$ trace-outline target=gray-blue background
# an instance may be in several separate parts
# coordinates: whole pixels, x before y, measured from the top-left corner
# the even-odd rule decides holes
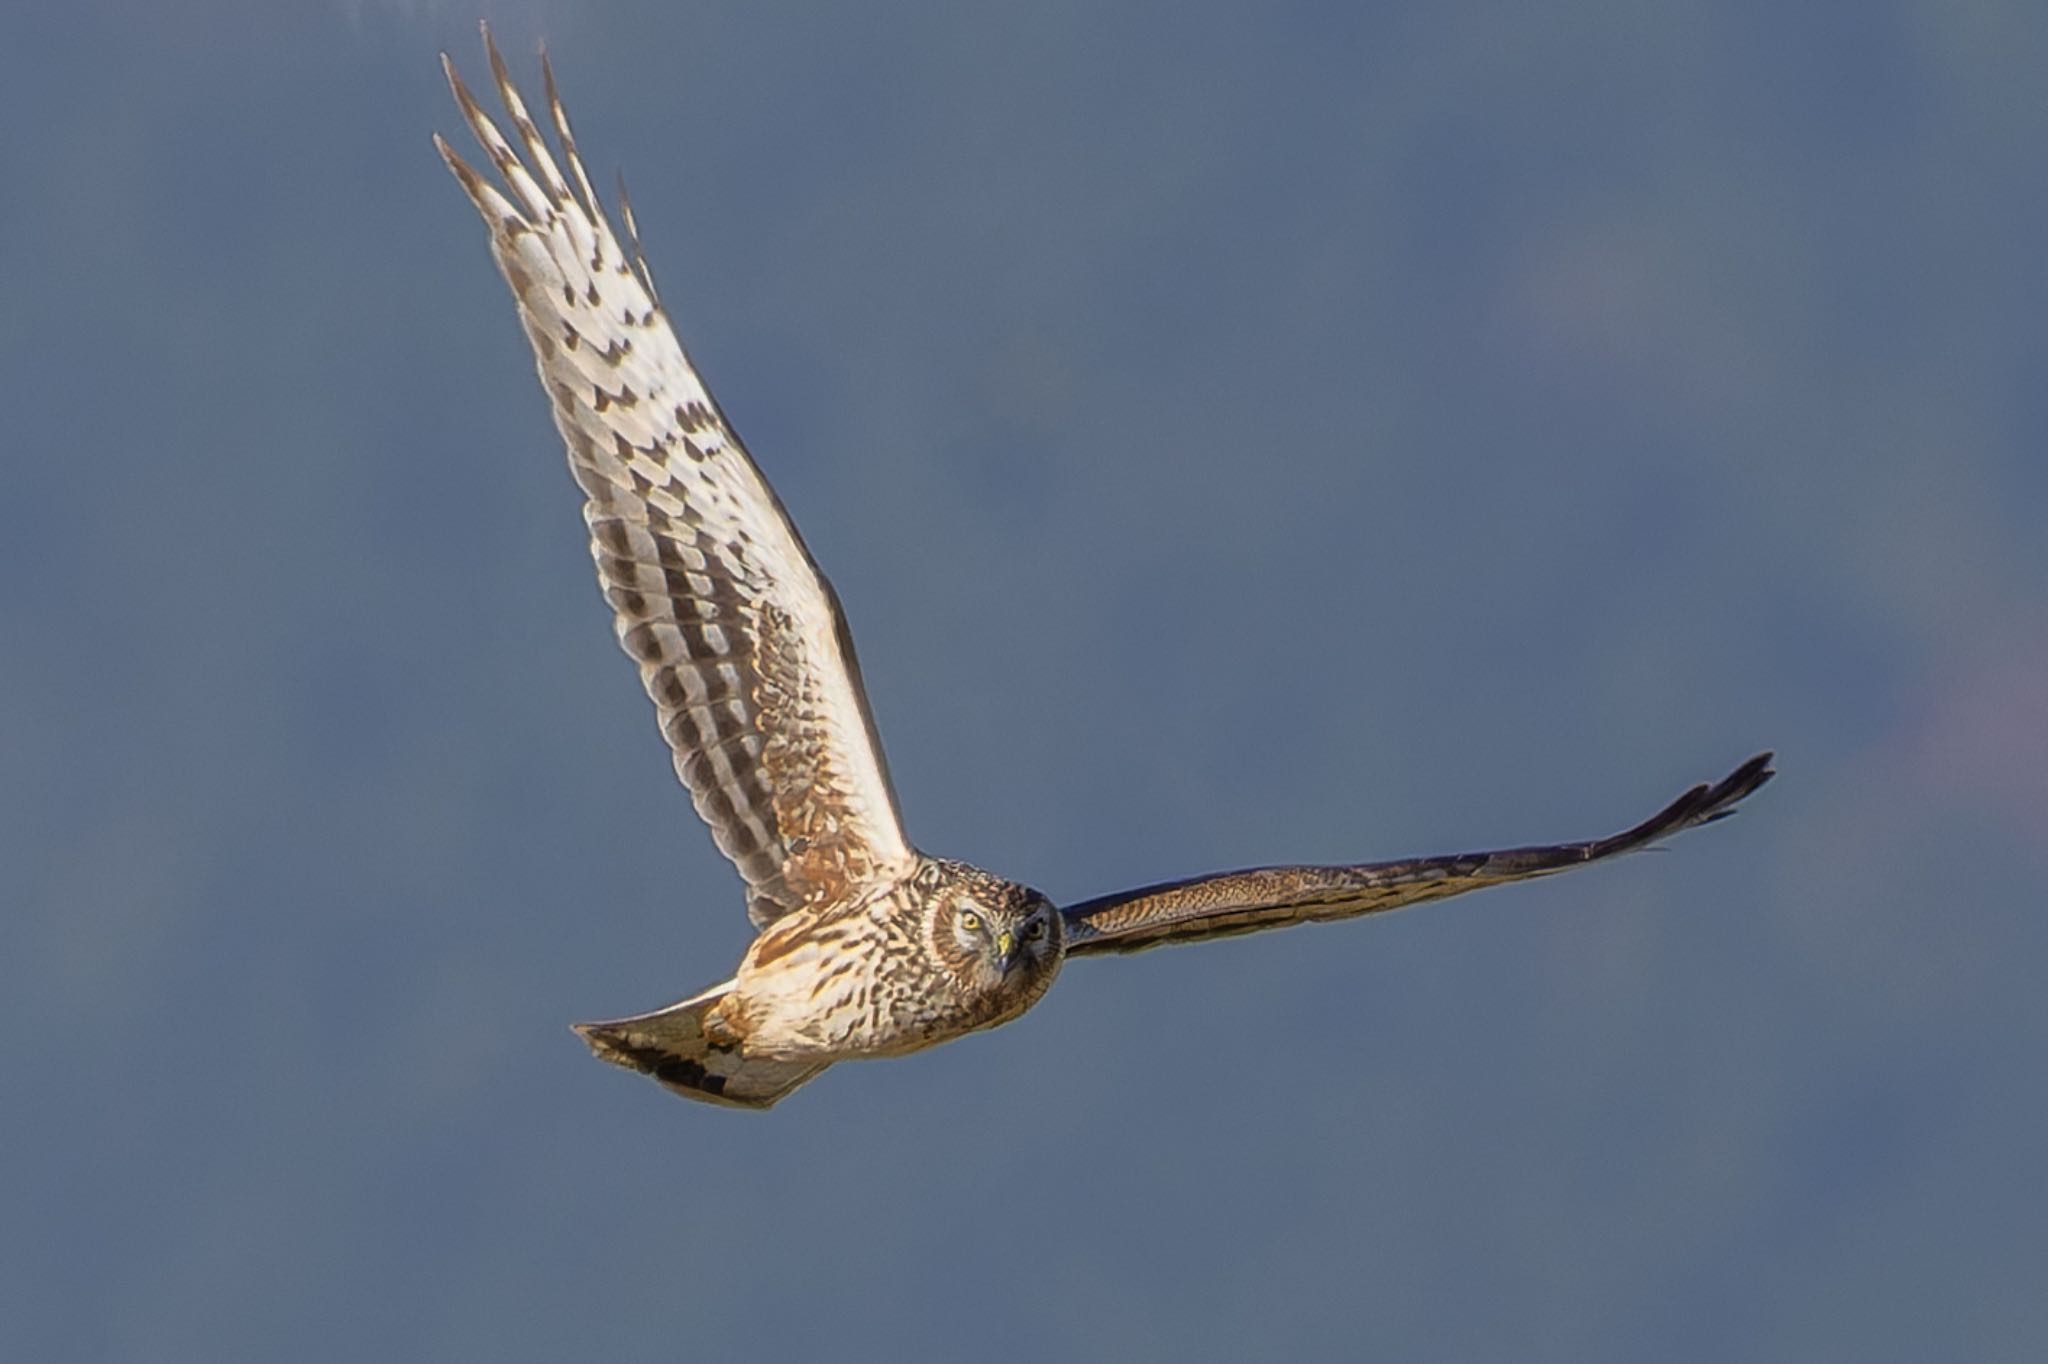
[[[2048,951],[2048,93],[2048,10],[1990,3],[1180,4],[40,3],[0,18],[0,859],[0,1353],[17,1360],[1378,1358],[1564,1360],[2031,1359],[2048,1343],[2042,963]],[[1382,921],[1078,965],[1020,1025],[904,1062],[841,1068],[766,1118],[689,1105],[586,1059],[565,1022],[656,1005],[725,975],[745,942],[735,880],[691,815],[591,582],[574,495],[483,233],[426,140],[459,129],[433,54],[480,73],[479,6],[526,74],[545,35],[599,180],[624,167],[670,309],[848,602],[913,837],[1069,897],[1242,862],[1355,859],[1603,833],[1770,744],[1785,775],[1738,820],[1623,865]]]

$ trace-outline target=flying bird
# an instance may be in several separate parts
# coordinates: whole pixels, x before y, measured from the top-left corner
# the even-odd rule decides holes
[[[592,189],[544,55],[542,74],[559,162],[528,111],[486,29],[485,45],[512,139],[479,105],[443,54],[450,89],[501,183],[491,183],[436,135],[436,146],[487,226],[492,254],[512,293],[584,503],[592,555],[620,645],[636,664],[679,775],[718,847],[738,868],[756,935],[731,979],[649,1014],[575,1025],[595,1054],[693,1099],[764,1110],[838,1060],[902,1055],[1015,1019],[1044,995],[1067,959],[1381,912],[1604,861],[1725,816],[1773,776],[1770,753],[1755,756],[1718,782],[1699,784],[1632,829],[1591,841],[1352,865],[1261,867],[1164,883],[1058,908],[1040,892],[966,863],[925,855],[905,835],[844,615],[833,589],[669,326],[621,188],[624,248]]]

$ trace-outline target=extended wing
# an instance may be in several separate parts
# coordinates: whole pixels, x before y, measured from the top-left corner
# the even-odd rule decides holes
[[[749,914],[758,926],[806,903],[837,900],[900,877],[913,864],[836,596],[672,332],[637,247],[627,256],[595,198],[544,61],[548,103],[573,185],[561,173],[485,32],[493,73],[521,150],[513,148],[442,57],[456,100],[511,197],[476,173],[437,136],[436,145],[490,229],[492,254],[512,291],[585,504],[592,553],[621,645],[635,661],[692,802],[747,884]]]
[[[1749,760],[1719,783],[1696,785],[1646,822],[1602,840],[1346,866],[1302,866],[1257,868],[1189,879],[1106,896],[1063,910],[1068,954],[1135,951],[1166,943],[1220,937],[1306,922],[1328,921],[1395,909],[1523,879],[1556,873],[1641,849],[1667,836],[1733,814],[1735,805],[1775,776],[1768,751]]]

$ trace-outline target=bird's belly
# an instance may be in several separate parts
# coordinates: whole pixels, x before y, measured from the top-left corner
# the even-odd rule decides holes
[[[904,1054],[933,1044],[960,1031],[914,1007],[905,1009],[898,991],[869,964],[842,952],[822,952],[801,948],[765,963],[748,962],[739,973],[735,993],[742,1049],[745,1055],[788,1060],[836,1060]]]
[[[800,953],[757,969],[741,968],[734,994],[743,1054],[781,1060],[838,1060],[900,1056],[1006,1022],[1023,1012],[1042,992],[1021,999],[963,998],[933,991],[929,981],[847,965],[841,954],[812,963]]]

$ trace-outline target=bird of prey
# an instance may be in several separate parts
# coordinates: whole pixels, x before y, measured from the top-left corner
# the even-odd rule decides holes
[[[841,607],[794,525],[679,343],[656,293],[622,189],[623,247],[591,186],[544,56],[545,96],[561,159],[551,151],[485,31],[486,50],[513,137],[505,136],[442,56],[452,92],[501,183],[489,182],[437,136],[436,146],[488,228],[491,252],[511,291],[584,502],[592,555],[620,645],[635,662],[684,787],[745,884],[747,911],[758,932],[731,979],[655,1012],[576,1027],[601,1059],[650,1075],[681,1096],[764,1110],[836,1061],[906,1054],[1014,1019],[1044,996],[1065,960],[1379,912],[1600,862],[1726,815],[1774,775],[1766,752],[1717,782],[1697,785],[1630,830],[1592,841],[1353,865],[1264,867],[1173,881],[1058,908],[1039,892],[979,868],[922,853],[905,835]]]

